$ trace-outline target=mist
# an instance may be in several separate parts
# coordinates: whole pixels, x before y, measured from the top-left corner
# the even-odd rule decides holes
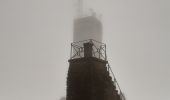
[[[70,44],[73,40],[73,24],[75,17],[76,1],[74,0],[22,0],[1,0],[0,3],[0,78],[0,100],[60,100],[60,98],[66,95],[66,80],[68,68],[68,62],[70,54]],[[102,15],[101,21],[103,28],[102,42],[107,44],[107,50],[108,60],[123,92],[125,95],[127,100],[162,100],[160,99],[169,100],[170,98],[170,77],[170,45],[169,47],[170,40],[170,5],[169,7],[170,1],[164,0],[124,0],[120,1],[112,0],[86,0],[84,9],[93,8],[95,12]]]

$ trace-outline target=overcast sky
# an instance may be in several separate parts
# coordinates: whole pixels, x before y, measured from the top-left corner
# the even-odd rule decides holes
[[[76,7],[76,0],[0,0],[0,100],[57,100],[66,95],[66,79],[68,67],[69,66],[68,62],[70,51],[70,45],[73,35],[73,19],[75,15]],[[128,100],[170,100],[170,24],[170,0],[86,0],[85,4],[87,9],[91,7],[99,14],[102,14],[103,29],[103,42],[107,44],[107,53],[109,62],[125,95]]]

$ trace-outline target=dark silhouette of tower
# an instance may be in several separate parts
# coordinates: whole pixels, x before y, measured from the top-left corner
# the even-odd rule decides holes
[[[123,100],[121,96],[121,91],[118,91],[116,88],[117,81],[114,79],[112,82],[112,78],[110,75],[109,70],[111,70],[108,64],[107,58],[105,52],[106,54],[106,45],[104,44],[91,39],[90,39],[88,40],[87,40],[79,42],[75,42],[70,45],[72,45],[71,48],[72,48],[71,53],[71,57],[69,61],[69,67],[67,81],[67,100]]]
[[[87,16],[83,16],[79,17],[74,20],[74,41],[71,45],[71,52],[69,62],[69,66],[67,80],[67,93],[66,100],[124,100],[122,93],[114,75],[113,76],[113,81],[111,75],[109,74],[114,74],[113,73],[109,65],[107,59],[106,50],[106,46],[104,43],[100,43],[102,42],[102,25],[101,21],[97,18],[95,13],[90,14],[92,15]]]

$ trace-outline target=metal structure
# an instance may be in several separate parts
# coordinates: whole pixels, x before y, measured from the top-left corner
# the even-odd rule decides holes
[[[81,58],[85,57],[84,49],[85,51],[84,47],[85,48],[84,44],[89,43],[92,45],[92,57],[98,58],[99,59],[107,61],[105,60],[107,60],[106,51],[106,44],[102,43],[92,39],[88,39],[90,40],[87,40],[76,42],[71,43],[71,48],[70,59]]]

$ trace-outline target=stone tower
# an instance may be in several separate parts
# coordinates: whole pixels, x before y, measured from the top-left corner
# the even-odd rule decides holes
[[[100,20],[99,20],[94,12],[90,15],[86,15],[86,16],[82,15],[82,12],[80,12],[80,16],[74,20],[74,28],[73,43],[71,43],[71,52],[69,62],[69,66],[67,78],[67,93],[66,100],[124,100],[123,97],[122,93],[118,86],[116,79],[113,76],[113,82],[111,77],[109,72],[111,70],[107,60],[106,51],[106,44],[102,43],[102,24]],[[78,11],[82,11],[82,6],[81,8],[80,6],[81,10]]]
[[[112,78],[109,73],[110,66],[109,68],[108,63],[106,55],[106,45],[104,44],[91,39],[89,40],[79,42],[75,42],[71,44],[72,46],[71,53],[71,57],[69,61],[69,67],[67,79],[67,95],[66,100],[125,100],[123,99],[122,98],[121,91],[118,91],[116,87],[116,80],[112,81]]]

